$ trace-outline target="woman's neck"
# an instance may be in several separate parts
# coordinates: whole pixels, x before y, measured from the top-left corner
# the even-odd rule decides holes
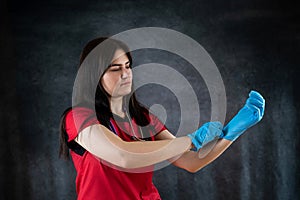
[[[114,98],[110,98],[110,106],[112,113],[117,115],[121,117],[125,117],[125,116],[123,108],[123,97],[112,97]]]

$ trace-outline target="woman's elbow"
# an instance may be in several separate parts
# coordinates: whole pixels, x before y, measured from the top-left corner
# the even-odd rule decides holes
[[[196,166],[189,164],[191,163],[185,162],[175,162],[177,161],[173,162],[173,166],[174,164],[175,166],[184,170],[191,173],[195,173],[202,169],[205,166]]]
[[[200,166],[196,167],[189,166],[189,167],[184,168],[185,170],[191,173],[196,173],[202,169],[203,167],[204,166],[198,167]]]

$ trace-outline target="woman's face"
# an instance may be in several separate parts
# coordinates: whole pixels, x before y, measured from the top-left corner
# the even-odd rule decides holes
[[[101,83],[103,87],[106,91],[108,93],[113,97],[121,97],[126,95],[130,93],[131,92],[132,84],[132,71],[130,67],[130,62],[126,54],[123,50],[119,49],[115,52],[115,54],[112,60],[113,60],[110,66],[106,71],[102,77],[101,82]]]

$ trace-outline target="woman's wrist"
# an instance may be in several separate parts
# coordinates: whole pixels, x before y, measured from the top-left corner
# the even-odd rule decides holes
[[[191,137],[186,136],[184,136],[188,138],[190,142],[190,146],[188,150],[189,151],[193,149],[195,149],[195,147],[193,143],[192,144],[192,140]]]

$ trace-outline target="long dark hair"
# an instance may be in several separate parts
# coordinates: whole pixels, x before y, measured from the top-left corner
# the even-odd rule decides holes
[[[72,102],[73,106],[65,110],[61,116],[60,125],[60,139],[59,156],[68,159],[69,157],[69,148],[72,144],[68,143],[68,136],[65,127],[65,116],[71,109],[77,106],[82,106],[95,109],[97,120],[103,125],[109,128],[109,121],[112,116],[109,100],[110,95],[105,90],[102,85],[100,80],[112,61],[115,51],[119,49],[124,50],[130,62],[130,67],[132,67],[132,57],[128,48],[127,45],[120,41],[105,37],[101,37],[89,41],[83,49],[80,58],[80,62],[77,76],[74,84]],[[145,126],[149,124],[148,116],[149,114],[149,110],[138,102],[134,91],[124,97],[123,103],[127,104],[123,106],[128,108],[130,117],[135,119],[136,123],[140,126]]]

